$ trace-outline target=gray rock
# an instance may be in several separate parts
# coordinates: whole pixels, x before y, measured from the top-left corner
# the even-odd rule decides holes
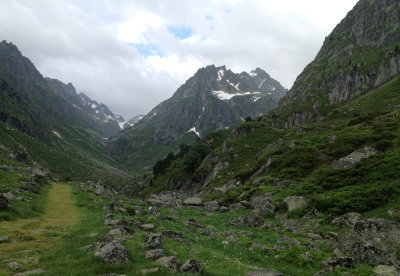
[[[16,270],[21,266],[16,262],[12,262],[8,264],[8,267],[12,270]]]
[[[278,140],[272,143],[267,145],[264,149],[259,152],[256,156],[257,159],[261,157],[264,153],[272,149],[279,147],[281,144],[282,146],[283,140],[281,139]]]
[[[103,210],[110,212],[111,212],[115,213],[116,211],[116,207],[114,203],[115,202],[108,202],[103,205]]]
[[[160,258],[165,256],[164,249],[153,249],[155,250],[150,250],[145,252],[145,258],[152,259],[152,260],[156,260]]]
[[[142,268],[141,273],[145,275],[148,274],[157,273],[161,272],[161,269],[158,267],[154,267],[156,268],[149,268],[143,269]]]
[[[321,241],[322,239],[322,238],[319,234],[313,233],[306,233],[305,236],[310,239],[316,241]]]
[[[354,268],[354,262],[353,258],[345,256],[339,257],[335,256],[321,263],[323,267],[328,268],[332,267],[333,268],[339,266],[339,267]]]
[[[313,209],[313,210],[305,214],[302,218],[302,219],[307,220],[309,220],[314,221],[319,219],[319,212],[315,209]]]
[[[237,186],[239,186],[243,183],[239,180],[235,179],[229,181],[220,187],[214,188],[213,189],[214,192],[218,192],[225,193],[229,190],[235,188]]]
[[[238,226],[255,227],[259,227],[263,225],[264,224],[264,220],[262,217],[258,216],[240,216],[242,217],[233,218],[233,219],[229,221],[229,225],[234,226]]]
[[[292,211],[299,208],[303,208],[307,206],[308,205],[307,202],[304,197],[300,196],[289,196],[284,199],[284,203],[286,204],[288,211]]]
[[[399,223],[384,219],[361,219],[355,223],[351,230],[341,234],[333,241],[332,240],[333,245],[340,249],[340,251],[349,256],[352,256],[356,264],[363,263],[382,265],[392,265],[393,261],[396,260],[395,252],[400,246],[400,225]]]
[[[109,234],[112,236],[127,236],[133,234],[133,230],[132,229],[128,227],[123,225],[119,225],[118,227],[113,229],[109,231]]]
[[[0,243],[4,243],[9,242],[9,237],[7,236],[3,236],[1,237],[0,238]]]
[[[131,258],[125,247],[118,242],[118,241],[115,240],[107,244],[99,250],[100,251],[95,252],[95,256],[103,260],[105,263],[110,264],[125,263],[129,263],[131,262]]]
[[[219,210],[219,212],[224,213],[225,213],[229,211],[229,208],[225,206],[221,206]]]
[[[156,262],[162,265],[175,271],[179,271],[177,270],[181,267],[181,263],[180,261],[177,257],[173,256],[169,256],[167,257],[162,257],[156,260]]]
[[[293,184],[293,181],[289,180],[282,180],[278,178],[276,180],[275,178],[271,186],[274,188],[280,188],[287,187]]]
[[[351,168],[363,159],[367,158],[377,153],[377,152],[374,148],[367,146],[359,150],[355,151],[344,157],[332,163],[332,167],[336,169],[344,169]]]
[[[140,227],[141,229],[145,231],[149,231],[151,232],[155,230],[155,225],[153,224],[142,224]]]
[[[179,241],[184,239],[182,238],[184,237],[182,232],[178,231],[168,230],[164,230],[161,235],[163,236],[161,237],[167,238],[171,238]]]
[[[0,210],[4,210],[8,208],[8,206],[9,200],[2,194],[0,194]]]
[[[208,211],[218,211],[220,207],[219,206],[218,202],[214,200],[215,201],[205,202],[204,205],[204,209]]]
[[[13,275],[17,276],[30,275],[39,274],[44,272],[44,270],[40,268],[38,268],[33,270],[17,273]]]
[[[355,225],[358,221],[362,219],[362,217],[359,213],[353,212],[349,212],[342,216],[335,219],[331,222],[332,225],[343,226],[349,226],[351,227]]]
[[[299,255],[303,258],[309,260],[313,260],[315,258],[314,255],[310,254],[312,253],[306,252],[302,254]]]
[[[400,274],[400,273],[395,266],[380,265],[376,267],[375,267],[373,271],[374,272],[374,276],[399,276]]]
[[[144,208],[140,206],[134,206],[135,214],[138,215],[145,215],[147,212],[148,211]]]
[[[256,196],[258,197],[252,197],[250,201],[251,202],[251,206],[256,210],[258,210],[254,212],[261,215],[264,215],[273,214],[275,210],[275,205],[270,201],[272,201],[270,198],[261,196]]]
[[[277,242],[277,244],[286,244],[292,246],[301,246],[302,244],[301,242],[294,238],[288,237],[285,236],[285,237],[280,238]]]
[[[180,268],[179,270],[183,273],[190,274],[202,274],[203,270],[202,266],[200,262],[194,259],[190,259],[184,263]]]
[[[144,242],[144,246],[145,248],[150,250],[157,249],[163,249],[164,244],[163,243],[163,238],[161,234],[150,234],[145,238]]]
[[[186,199],[183,203],[183,205],[188,206],[199,206],[197,207],[203,206],[203,202],[201,198],[195,197],[190,198]]]
[[[278,271],[272,270],[262,270],[258,271],[255,271],[246,273],[246,276],[284,276],[284,274]]]
[[[184,225],[191,226],[199,228],[203,228],[204,226],[204,224],[200,221],[195,220],[195,219],[190,218],[186,221],[182,223],[186,224]]]
[[[8,193],[4,193],[3,196],[5,197],[10,201],[16,199],[16,196],[11,192],[6,192]]]

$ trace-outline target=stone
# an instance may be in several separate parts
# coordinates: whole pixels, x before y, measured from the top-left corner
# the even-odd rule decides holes
[[[7,236],[3,236],[1,237],[0,238],[0,243],[4,243],[9,242],[9,237]]]
[[[299,255],[303,258],[309,260],[313,260],[315,258],[314,255],[310,254],[312,253],[306,252],[302,254]]]
[[[148,211],[144,208],[140,206],[134,206],[135,214],[138,215],[145,215],[147,212]]]
[[[234,226],[257,227],[259,227],[263,225],[264,224],[264,220],[262,217],[258,216],[240,216],[242,217],[237,217],[232,219],[229,221],[229,225]]]
[[[202,222],[198,221],[197,221],[194,219],[190,218],[186,221],[182,223],[186,224],[184,225],[191,226],[199,228],[203,228],[204,226],[204,224]]]
[[[173,256],[170,256],[166,257],[162,257],[156,260],[156,262],[162,265],[163,265],[168,268],[172,269],[174,271],[179,271],[177,270],[181,267],[181,263],[180,261],[177,257]]]
[[[242,183],[241,181],[236,179],[233,179],[227,182],[223,185],[221,187],[213,188],[213,191],[217,193],[225,193],[229,190],[235,188],[237,186],[241,185]]]
[[[251,206],[256,210],[254,211],[256,214],[265,215],[273,214],[275,210],[275,205],[270,202],[272,201],[271,199],[267,197],[258,196],[256,197],[252,197],[250,201]]]
[[[262,150],[256,155],[256,159],[260,158],[264,153],[270,150],[278,147],[283,144],[283,140],[281,139],[280,139],[276,141],[270,144],[269,144]]]
[[[342,216],[335,219],[331,222],[332,225],[343,226],[347,226],[351,227],[355,225],[360,219],[361,221],[362,217],[359,213],[353,212],[349,212]]]
[[[311,211],[306,213],[302,218],[302,219],[306,220],[315,221],[319,219],[319,212],[315,209],[314,209]]]
[[[110,264],[117,264],[121,263],[122,264],[131,262],[131,258],[125,247],[122,245],[116,240],[113,241],[107,244],[99,250],[100,251],[95,252],[95,256],[103,260],[105,263]]]
[[[149,268],[143,269],[142,268],[141,273],[145,275],[148,274],[157,273],[161,272],[161,268],[157,267],[153,268]]]
[[[2,194],[0,194],[0,210],[4,210],[8,208],[8,206],[9,200]]]
[[[374,276],[399,276],[400,274],[400,273],[395,266],[382,265],[378,265],[380,266],[375,267],[373,271],[374,272]]]
[[[323,267],[328,268],[332,267],[333,268],[338,266],[343,267],[350,268],[354,268],[354,262],[353,258],[345,256],[339,257],[335,256],[321,263]]]
[[[294,238],[286,237],[287,236],[280,238],[277,242],[277,244],[287,244],[291,246],[295,245],[296,246],[301,246],[302,244],[301,242]]]
[[[229,210],[229,208],[225,206],[221,206],[223,207],[220,207],[219,212],[224,213],[228,212]]]
[[[184,263],[180,268],[179,270],[183,273],[190,274],[202,274],[203,270],[201,263],[195,259],[190,259]]]
[[[111,212],[115,213],[116,211],[116,207],[114,203],[115,202],[108,202],[103,205],[103,210],[110,212]]]
[[[16,270],[21,266],[16,262],[12,262],[8,264],[8,267],[12,270]]]
[[[278,271],[265,269],[261,269],[263,270],[255,271],[254,271],[246,273],[246,276],[284,276],[284,274]]]
[[[163,243],[163,238],[161,234],[150,234],[145,238],[144,242],[144,246],[145,248],[150,250],[155,249],[163,249],[164,244]]]
[[[275,178],[271,186],[273,188],[280,188],[287,187],[291,185],[293,185],[293,181],[289,180],[282,180],[278,178]]]
[[[160,258],[165,256],[164,249],[153,249],[155,250],[150,250],[145,252],[145,258],[152,259],[152,260],[156,260]]]
[[[308,205],[307,202],[304,197],[300,196],[289,196],[284,199],[284,203],[285,203],[288,210],[288,211],[292,211],[299,208],[303,208],[307,206]]]
[[[140,227],[141,229],[145,231],[149,231],[151,232],[155,230],[155,225],[153,224],[142,224]]]
[[[353,257],[355,263],[383,265],[392,265],[392,260],[396,260],[396,251],[400,246],[400,223],[384,219],[361,219],[355,223],[350,231],[340,234],[337,238],[332,241],[333,245],[346,255]]]
[[[121,225],[109,231],[109,234],[112,236],[127,236],[133,234],[133,230],[130,228],[126,226]]]
[[[164,230],[161,235],[162,235],[163,238],[171,238],[179,241],[183,240],[183,236],[184,237],[182,232],[178,231],[168,230]]]
[[[310,239],[316,241],[321,241],[322,239],[322,238],[319,234],[313,233],[306,233],[305,236]]]
[[[11,192],[6,192],[8,193],[4,193],[3,196],[5,197],[10,201],[16,199],[16,196]]]
[[[332,167],[335,169],[346,169],[354,167],[355,165],[363,159],[367,158],[377,153],[377,151],[373,148],[369,146],[367,146],[359,150],[355,151],[344,157],[337,160],[332,163]]]
[[[208,211],[218,211],[220,207],[219,206],[218,202],[216,201],[212,201],[208,202],[205,202],[204,205],[204,209]]]
[[[183,205],[188,206],[203,206],[203,202],[201,198],[195,197],[190,198],[186,199],[183,203]]]
[[[40,268],[38,268],[33,270],[17,273],[13,275],[17,276],[30,275],[39,274],[44,272],[44,270]]]

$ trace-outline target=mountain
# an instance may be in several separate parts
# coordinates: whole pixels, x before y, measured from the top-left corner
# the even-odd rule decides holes
[[[88,124],[94,129],[106,137],[114,136],[122,129],[125,122],[124,118],[122,116],[113,114],[106,105],[103,104],[91,99],[83,93],[77,93],[74,87],[71,83],[65,84],[56,79],[45,78],[47,85],[56,93],[66,101],[70,103],[76,110],[76,112],[86,119]]]
[[[157,162],[151,184],[144,189],[143,197],[155,192],[160,195],[151,195],[148,204],[156,204],[164,199],[173,202],[173,195],[190,195],[194,197],[184,202],[188,205],[204,206],[207,211],[220,210],[237,216],[224,225],[223,219],[228,215],[219,217],[215,227],[220,225],[249,230],[253,226],[262,237],[262,242],[275,235],[282,239],[262,248],[260,252],[287,264],[269,266],[287,275],[382,275],[384,270],[393,275],[399,275],[400,187],[400,74],[399,68],[400,1],[384,0],[360,0],[326,39],[315,60],[306,67],[286,96],[281,100],[278,108],[270,111],[259,120],[244,123],[232,130],[221,130],[209,133],[192,145]],[[299,270],[283,271],[291,264],[297,266]],[[331,253],[324,256],[318,255],[328,249]],[[314,256],[307,257],[299,252],[309,252]],[[282,246],[285,242],[292,244],[288,247]],[[256,226],[257,218],[261,223]]]
[[[137,115],[125,122],[124,121],[123,128],[124,129],[130,127],[131,127],[141,120],[145,115]]]
[[[398,0],[361,0],[355,6],[325,40],[322,47],[313,62],[311,62],[297,78],[293,86],[286,96],[281,99],[280,106],[281,111],[285,110],[280,118],[287,125],[297,125],[312,118],[320,119],[327,115],[333,106],[347,102],[368,91],[381,85],[390,80],[400,72],[400,32],[399,27],[400,17]]]
[[[22,155],[29,156],[29,162],[36,162],[52,172],[54,176],[66,178],[89,178],[102,176],[116,179],[115,174],[119,174],[122,178],[128,175],[119,169],[120,165],[110,158],[105,148],[105,137],[116,134],[119,130],[118,124],[115,120],[119,117],[112,114],[106,106],[97,103],[82,95],[77,94],[72,84],[64,84],[60,81],[44,78],[29,59],[23,56],[15,45],[2,41],[0,45],[0,156],[5,157]]]
[[[249,73],[243,72],[239,74],[234,73],[223,66],[219,67],[213,65],[199,69],[195,75],[189,79],[174,93],[172,97],[158,105],[132,127],[124,130],[110,141],[110,151],[113,157],[122,162],[135,171],[139,170],[148,169],[161,157],[177,149],[181,142],[191,142],[211,131],[232,127],[244,121],[247,116],[256,117],[275,107],[278,101],[287,91],[279,82],[273,79],[262,69],[258,68]]]

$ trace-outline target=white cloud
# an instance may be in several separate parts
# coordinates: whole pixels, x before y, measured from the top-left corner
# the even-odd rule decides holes
[[[162,1],[154,0],[139,1],[49,0],[0,0],[0,37],[17,45],[25,56],[31,59],[43,75],[74,83],[78,91],[83,91],[91,97],[106,104],[114,111],[128,118],[140,113],[145,113],[160,102],[171,96],[176,89],[200,67],[211,64],[224,65],[236,72],[247,71],[259,67],[264,69],[289,89],[296,77],[317,53],[324,39],[357,1],[351,0],[324,1],[318,0],[221,0]],[[177,38],[168,30],[168,26],[182,26],[191,30],[191,36],[184,39]],[[140,44],[144,47],[156,47],[159,51],[148,48],[137,49],[127,43]],[[147,49],[149,54],[142,54]]]

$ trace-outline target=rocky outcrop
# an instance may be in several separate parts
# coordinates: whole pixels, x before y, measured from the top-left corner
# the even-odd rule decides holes
[[[256,156],[257,159],[261,157],[264,153],[270,150],[278,147],[283,144],[283,140],[281,139],[278,140],[272,143],[267,145],[264,149],[259,152]]]
[[[174,271],[179,271],[177,270],[181,267],[181,263],[180,261],[177,257],[173,256],[170,256],[166,257],[162,257],[156,260],[156,262],[162,265],[163,265],[168,268],[172,269]]]
[[[307,206],[308,205],[306,200],[304,197],[300,196],[289,196],[284,199],[284,203],[285,203],[288,210],[288,211],[292,211],[299,208],[303,208]]]
[[[163,249],[164,244],[163,243],[163,239],[161,234],[149,234],[145,239],[143,244],[145,248],[150,250],[159,249]]]
[[[395,222],[383,219],[359,219],[353,226],[351,230],[338,236],[333,243],[342,252],[347,256],[351,256],[356,264],[360,263],[364,263],[387,265],[391,265],[396,263],[395,253],[400,244],[400,224]]]
[[[344,157],[332,163],[332,167],[336,169],[345,169],[350,168],[354,166],[363,159],[367,158],[377,153],[377,152],[374,148],[367,146],[359,150],[355,151]]]
[[[122,264],[131,262],[131,258],[125,247],[118,242],[118,241],[115,240],[107,244],[99,250],[100,251],[95,252],[95,256],[103,260],[105,263],[110,264],[115,264],[120,263]]]

